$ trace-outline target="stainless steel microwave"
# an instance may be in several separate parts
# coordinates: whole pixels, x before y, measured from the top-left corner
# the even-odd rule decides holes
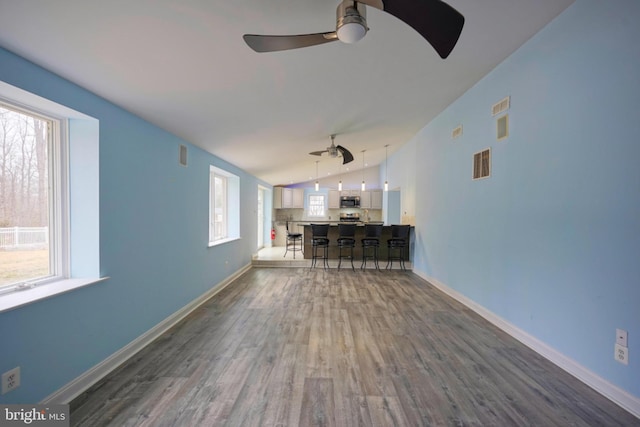
[[[340,199],[340,207],[343,208],[356,208],[360,207],[360,197],[356,196],[342,196]]]

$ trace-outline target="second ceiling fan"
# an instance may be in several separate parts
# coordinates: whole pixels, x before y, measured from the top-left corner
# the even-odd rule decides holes
[[[363,0],[359,1],[343,0],[338,6],[336,13],[337,17],[336,30],[331,32],[296,35],[265,35],[245,34],[243,37],[248,46],[257,52],[269,52],[293,49],[312,46],[339,40],[346,43],[354,43],[363,38],[369,29],[366,22],[366,5],[373,7],[386,12],[401,20],[413,28],[426,39],[443,59],[449,55],[455,46],[461,33],[464,23],[464,17],[454,8],[439,0]]]

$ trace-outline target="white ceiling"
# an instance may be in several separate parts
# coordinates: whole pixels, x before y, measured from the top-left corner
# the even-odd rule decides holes
[[[362,169],[362,149],[368,167],[384,161],[386,144],[390,154],[413,137],[420,129],[574,1],[570,0],[448,0],[467,19],[458,44],[444,61],[418,33],[394,17],[371,7],[367,9],[368,35],[354,46],[336,42],[308,48],[274,53],[256,53],[245,45],[242,34],[299,34],[334,31],[337,0],[118,0],[98,1],[76,0],[0,0],[0,45],[64,77],[192,143],[236,165],[271,184],[288,184],[315,178],[316,159],[321,174],[345,172],[338,159],[311,156],[307,153],[327,148],[330,134],[337,134],[336,143],[349,149],[356,158],[350,170]]]

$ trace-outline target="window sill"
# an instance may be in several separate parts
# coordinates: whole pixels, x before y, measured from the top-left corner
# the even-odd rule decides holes
[[[104,281],[108,279],[108,277],[102,278],[78,278],[66,279],[48,283],[24,290],[18,290],[5,295],[0,296],[0,313],[6,312],[20,307],[26,305],[33,303],[80,288]]]
[[[230,238],[222,239],[211,242],[208,243],[208,247],[212,247],[224,244],[230,242],[242,239],[239,237],[232,237],[234,238]]]

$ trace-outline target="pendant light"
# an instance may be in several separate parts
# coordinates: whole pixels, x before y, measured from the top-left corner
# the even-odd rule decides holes
[[[318,172],[318,162],[320,161],[316,161],[316,176],[315,187],[315,191],[318,192],[319,190]]]
[[[362,175],[363,177],[361,185],[361,191],[365,191],[366,186],[365,183],[364,175],[365,161],[364,156],[365,150],[362,150],[363,156],[363,160]]]
[[[387,192],[388,192],[388,148],[389,144],[385,145],[385,174],[384,191]]]
[[[338,185],[338,191],[342,191],[342,181],[340,177],[340,179]],[[341,168],[342,162],[339,162],[339,175],[341,176]]]

